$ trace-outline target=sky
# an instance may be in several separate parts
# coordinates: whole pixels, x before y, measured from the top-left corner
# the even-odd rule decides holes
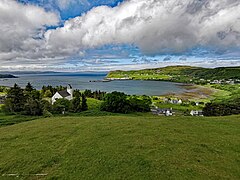
[[[101,71],[138,69],[160,67],[172,65],[187,65],[207,67],[234,66],[240,66],[240,0],[97,0],[93,1],[87,0],[0,0],[0,71],[32,70],[47,71]]]

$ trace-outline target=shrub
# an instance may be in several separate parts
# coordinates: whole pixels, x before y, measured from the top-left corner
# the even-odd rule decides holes
[[[45,118],[54,116],[52,114],[52,113],[45,109],[43,111],[43,115]]]

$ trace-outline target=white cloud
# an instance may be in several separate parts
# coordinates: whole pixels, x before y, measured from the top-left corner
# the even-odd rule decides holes
[[[23,56],[33,55],[37,52],[40,46],[42,46],[42,40],[39,40],[45,31],[45,26],[49,26],[58,25],[59,19],[57,15],[51,12],[47,12],[42,8],[30,5],[24,5],[17,2],[13,0],[1,0],[0,3],[0,59],[5,60],[4,59],[8,60]]]
[[[73,52],[89,48],[93,48],[108,44],[134,44],[140,48],[145,54],[174,53],[183,52],[196,46],[206,46],[215,47],[218,49],[227,49],[230,47],[240,47],[240,2],[237,0],[173,0],[163,0],[159,1],[155,0],[129,0],[114,8],[104,6],[98,7],[93,9],[83,16],[72,19],[66,22],[64,26],[55,30],[48,31],[45,35],[48,41],[48,47],[52,49],[72,49]]]

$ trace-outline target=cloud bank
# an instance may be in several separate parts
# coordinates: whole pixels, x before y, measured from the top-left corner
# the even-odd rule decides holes
[[[82,60],[86,51],[108,45],[117,45],[128,44],[139,48],[142,54],[150,56],[166,54],[185,54],[189,53],[194,49],[203,48],[217,54],[230,54],[240,58],[240,0],[127,0],[115,7],[99,6],[82,15],[66,21],[63,26],[56,28],[48,28],[54,26],[58,26],[60,21],[59,17],[56,13],[44,10],[43,8],[32,5],[19,3],[13,0],[0,0],[0,63],[7,66],[11,61],[15,64],[42,64],[46,66],[49,64],[53,65],[66,62],[68,58],[75,57]],[[63,9],[68,7],[74,1],[58,0],[59,7]],[[86,0],[77,0],[85,5],[89,1]]]
[[[65,22],[64,26],[55,30],[49,30],[45,35],[49,48],[56,49],[72,49],[75,51],[77,46],[79,50],[97,47],[108,44],[133,44],[138,47],[145,54],[178,53],[185,52],[193,48],[200,46],[213,48],[217,51],[226,51],[233,47],[239,48],[240,44],[240,2],[237,0],[173,0],[129,0],[116,7],[112,8],[105,6],[96,7],[83,16],[74,18]]]

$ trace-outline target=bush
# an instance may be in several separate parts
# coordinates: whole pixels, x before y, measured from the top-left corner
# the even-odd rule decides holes
[[[54,116],[52,114],[52,113],[45,109],[44,111],[43,109],[43,115],[45,118]]]
[[[46,111],[52,112],[53,108],[52,104],[48,101],[47,100],[43,100],[41,101],[43,109],[44,110],[48,110]]]

